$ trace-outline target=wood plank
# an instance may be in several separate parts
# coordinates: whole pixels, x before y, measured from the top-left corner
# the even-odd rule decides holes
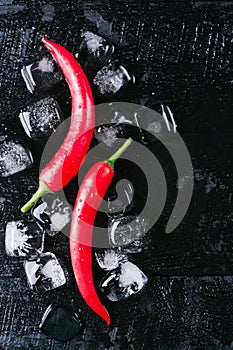
[[[233,244],[232,231],[232,85],[233,77],[232,62],[233,46],[232,39],[233,25],[232,21],[233,1],[166,1],[162,0],[143,2],[133,0],[61,1],[14,1],[2,0],[0,4],[0,135],[14,135],[22,139],[32,150],[37,165],[28,174],[0,180],[0,250],[0,327],[0,350],[31,349],[72,350],[77,348],[85,350],[157,349],[166,350],[228,350],[233,349],[232,318],[232,285],[233,267],[232,248]],[[165,234],[165,227],[174,204],[177,192],[174,165],[165,150],[157,144],[150,146],[167,175],[168,191],[167,201],[162,215],[152,231],[144,239],[144,248],[142,253],[130,257],[149,277],[148,285],[141,294],[115,304],[103,299],[112,314],[113,325],[109,328],[87,307],[78,293],[75,285],[70,263],[67,238],[61,234],[52,239],[47,237],[45,249],[56,254],[67,276],[67,286],[39,295],[28,290],[21,260],[6,257],[4,250],[4,232],[7,221],[21,218],[19,208],[37,187],[38,165],[42,147],[26,138],[18,119],[19,112],[28,105],[43,97],[43,94],[32,95],[28,92],[20,75],[22,64],[45,51],[40,42],[43,35],[61,43],[74,53],[78,51],[78,44],[81,29],[95,31],[113,41],[117,48],[116,53],[118,60],[136,75],[136,86],[128,95],[120,97],[124,101],[139,103],[161,100],[171,107],[178,125],[178,130],[186,142],[193,162],[195,181],[193,197],[190,207],[181,225],[171,234]],[[70,342],[63,344],[51,340],[39,333],[38,326],[44,310],[52,302],[66,303],[81,313],[85,325],[83,334]],[[43,19],[46,3],[55,9],[51,19]],[[97,286],[104,273],[94,263],[95,282]]]
[[[84,349],[108,349],[112,350],[119,349],[202,349],[231,349],[233,336],[232,329],[232,317],[230,311],[232,307],[233,283],[232,277],[222,277],[218,276],[206,277],[169,277],[154,277],[150,279],[144,291],[130,299],[116,303],[109,303],[108,307],[112,316],[113,324],[109,328],[90,311],[85,307],[78,294],[74,294],[73,287],[69,293],[65,287],[51,293],[39,295],[28,292],[20,278],[16,278],[10,289],[7,280],[1,278],[1,291],[9,289],[9,293],[1,295],[1,323],[2,327],[0,339],[0,345],[4,349],[25,348],[36,349],[43,348],[69,350],[77,348]],[[72,304],[75,310],[81,311],[86,320],[84,333],[66,344],[62,344],[48,338],[38,332],[38,326],[44,310],[51,301],[64,303],[64,299],[67,304]]]

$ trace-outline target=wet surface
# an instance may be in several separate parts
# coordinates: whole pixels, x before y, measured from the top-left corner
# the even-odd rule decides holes
[[[35,165],[30,171],[0,180],[0,235],[1,239],[0,252],[0,307],[0,349],[8,350],[23,349],[45,350],[102,349],[119,350],[137,349],[186,350],[228,350],[233,349],[232,306],[233,295],[232,178],[232,88],[233,78],[232,59],[233,3],[229,1],[154,1],[142,3],[134,0],[123,1],[58,1],[48,2],[0,0],[0,135],[16,135],[28,146],[32,153]],[[100,294],[112,317],[112,324],[110,328],[86,306],[77,290],[71,268],[67,237],[61,234],[46,239],[44,250],[55,254],[64,270],[67,284],[41,295],[28,289],[22,261],[7,256],[4,250],[4,233],[7,222],[22,219],[19,209],[37,187],[38,163],[43,146],[28,138],[25,133],[18,117],[20,111],[44,97],[43,91],[38,91],[36,97],[28,91],[20,72],[22,65],[46,53],[40,41],[43,35],[62,44],[76,55],[79,47],[81,31],[91,31],[103,37],[116,48],[115,55],[120,64],[135,75],[135,86],[116,96],[119,101],[142,103],[153,100],[161,101],[171,108],[180,133],[187,144],[193,163],[195,184],[192,202],[183,221],[176,230],[169,234],[165,233],[165,227],[175,202],[177,187],[182,188],[186,178],[177,180],[173,163],[163,148],[157,142],[150,146],[160,161],[167,178],[168,194],[164,210],[154,229],[149,232],[147,240],[150,244],[140,253],[131,255],[130,261],[138,266],[148,277],[148,282],[142,291],[128,299],[113,303]],[[64,304],[64,300],[66,305],[82,317],[84,323],[83,330],[72,340],[63,344],[47,337],[38,330],[45,310],[52,303]],[[97,288],[105,273],[94,262],[94,275]],[[74,197],[72,186],[68,190]],[[101,97],[95,94],[97,103]]]

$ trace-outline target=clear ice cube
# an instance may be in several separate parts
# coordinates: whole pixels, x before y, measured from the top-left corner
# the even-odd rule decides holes
[[[108,54],[112,54],[115,50],[114,46],[107,41],[107,40],[100,36],[92,32],[88,31],[81,33],[81,37],[83,38],[83,42],[81,44],[80,49],[82,49],[86,47],[89,53],[94,55],[98,57],[102,54],[106,55],[108,52]]]
[[[172,132],[176,133],[176,130],[177,126],[173,116],[173,114],[169,107],[170,106],[164,105],[166,104],[161,104],[162,112],[162,116],[164,120],[167,127],[168,131],[174,131]]]
[[[5,140],[7,141],[0,142],[0,177],[7,177],[11,175],[15,174],[31,167],[33,163],[33,161],[31,153],[28,148],[19,142],[17,141],[9,140]]]
[[[94,85],[98,88],[98,90],[101,95],[110,94],[115,94],[127,84],[131,81],[132,82],[134,82],[134,78],[130,75],[126,68],[120,65],[115,67],[114,63],[109,65],[102,67],[97,73],[93,80]]]
[[[117,248],[115,249],[110,248],[106,249],[102,248],[99,248],[95,250],[95,254],[96,260],[101,268],[108,271],[111,270],[116,269],[119,265],[121,263],[124,261],[127,261],[127,256],[118,249]]]
[[[114,114],[111,120],[111,122],[118,125],[121,124],[126,124],[138,126],[140,128],[137,118],[137,113],[125,113],[125,114],[120,111],[116,110],[115,112],[114,110]]]
[[[51,193],[48,193],[43,196],[43,199],[37,202],[32,209],[32,215],[39,223],[48,234],[52,236],[56,235],[59,232],[64,230],[69,223],[71,219],[72,215],[72,208],[70,204],[64,200],[60,199],[59,196]]]
[[[145,221],[138,216],[134,215],[129,215],[126,216],[109,217],[108,222],[108,228],[109,242],[112,247],[117,246],[124,248],[127,245],[139,240],[143,237],[146,232],[147,227],[146,226]]]
[[[98,69],[99,69],[104,65],[108,64],[115,50],[114,45],[104,38],[90,31],[86,31],[81,33],[82,42],[81,43],[78,51],[75,55],[79,63],[83,66],[87,73],[96,73]]]
[[[154,136],[158,135],[156,134],[165,135],[170,132],[175,134],[177,126],[172,113],[171,109],[165,104],[161,102],[158,102],[153,104],[148,108],[142,105],[136,113],[138,122],[142,129],[142,139],[145,143],[149,143],[154,140]],[[145,130],[149,133],[144,133]]]
[[[119,128],[112,126],[99,126],[96,130],[95,128],[94,136],[97,141],[109,147],[111,147],[115,142],[118,138],[117,136],[119,132]]]
[[[102,280],[100,284],[100,288],[102,292],[104,292],[107,297],[112,301],[116,301],[128,298],[128,297],[137,293],[144,287],[148,279],[144,273],[134,264],[128,261],[123,263],[115,270],[109,272]]]
[[[80,331],[82,327],[82,323],[78,315],[72,310],[66,306],[55,304],[51,304],[46,310],[44,314],[40,325],[39,326],[40,330],[46,335],[56,340],[61,342],[68,341],[74,338],[79,331]]]
[[[37,139],[47,137],[51,135],[55,130],[62,120],[62,115],[61,110],[56,100],[51,97],[47,97],[29,106],[23,111],[19,114],[19,118],[25,131],[30,138]]]
[[[31,93],[35,93],[35,89],[44,90],[50,89],[63,79],[62,75],[58,68],[52,59],[45,56],[39,60],[30,64],[25,66],[21,69],[21,73],[24,80],[28,89]]]
[[[134,241],[128,244],[123,246],[122,248],[121,246],[121,250],[126,254],[136,254],[142,252],[143,248],[143,244],[142,239],[137,239],[139,240],[134,240]]]
[[[121,179],[116,185],[116,189],[117,195],[112,197],[108,197],[108,214],[109,216],[123,214],[128,211],[132,208],[133,204],[134,189],[132,184],[127,180],[125,179]]]
[[[133,134],[135,138],[146,144],[155,142],[158,134],[160,138],[166,136],[170,132],[175,135],[176,131],[176,123],[174,119],[173,114],[168,106],[163,103],[159,102],[149,108],[142,106],[134,111],[130,108],[128,111],[126,107],[124,111],[116,110],[112,110],[111,123],[122,127],[120,137],[125,137],[124,132],[128,133],[128,128],[132,126],[137,128],[138,134],[131,128],[129,130]]]
[[[119,130],[118,137],[121,138],[126,138],[131,137],[135,140],[139,142],[140,142],[144,141],[142,139],[145,128],[147,128],[147,125],[144,118],[143,123],[142,122],[136,108],[134,109],[131,107],[124,106],[126,107],[121,109],[117,106],[116,105],[114,109],[114,103],[111,110],[110,109],[109,117],[112,127],[116,126]]]
[[[8,222],[6,227],[5,234],[5,243],[6,255],[14,257],[26,257],[35,256],[39,254],[43,251],[44,245],[44,235],[42,229],[33,221],[26,221],[28,222],[20,221],[11,221],[13,222]]]
[[[31,289],[38,291],[48,291],[60,287],[66,283],[66,279],[63,270],[58,261],[55,255],[49,252],[42,254],[38,257],[32,258],[27,261],[25,261],[24,266],[28,282]]]

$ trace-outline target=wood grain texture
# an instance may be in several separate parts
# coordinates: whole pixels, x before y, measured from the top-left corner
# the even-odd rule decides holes
[[[0,204],[0,295],[0,349],[67,350],[79,349],[88,350],[135,350],[139,349],[174,350],[233,350],[232,311],[233,286],[232,185],[232,109],[233,1],[167,1],[163,0],[142,2],[133,0],[121,1],[68,1],[27,1],[0,0],[0,135],[14,135],[21,138],[31,148],[37,164],[26,176],[16,176],[0,181],[0,197],[5,198]],[[67,237],[60,235],[46,240],[46,251],[54,252],[64,268],[68,281],[66,285],[51,292],[37,295],[28,289],[21,260],[6,257],[4,250],[4,232],[7,221],[20,217],[20,207],[37,186],[39,151],[37,144],[26,138],[18,119],[18,112],[27,105],[35,101],[35,97],[28,92],[20,75],[22,63],[45,51],[40,41],[43,36],[56,40],[73,52],[77,51],[81,29],[92,30],[110,39],[117,46],[117,56],[121,63],[132,70],[136,77],[136,88],[126,96],[121,97],[123,101],[139,103],[153,98],[165,102],[171,107],[178,125],[178,130],[186,142],[193,162],[195,181],[193,198],[189,210],[180,226],[170,234],[165,234],[165,228],[176,197],[176,178],[173,164],[162,148],[156,144],[151,147],[162,164],[167,177],[169,191],[166,206],[160,219],[145,238],[143,252],[130,258],[149,276],[148,285],[141,294],[122,302],[111,303],[102,297],[113,318],[113,325],[109,328],[85,305],[76,288],[70,264]],[[51,302],[65,303],[81,313],[85,326],[82,334],[70,342],[61,344],[39,333],[38,326],[44,311]],[[95,280],[97,285],[103,274],[94,264]],[[97,14],[102,15],[102,20],[96,21]],[[48,16],[48,5],[52,6]]]
[[[64,350],[71,349],[137,349],[220,349],[232,349],[232,326],[229,315],[232,306],[232,277],[154,277],[150,279],[146,289],[139,295],[131,299],[114,304],[111,308],[113,323],[109,328],[84,306],[81,300],[76,304],[86,318],[85,328],[82,336],[62,345],[50,339],[39,333],[36,326],[39,322],[48,303],[55,300],[63,302],[74,304],[73,298],[78,299],[73,293],[68,295],[63,287],[63,291],[50,293],[41,298],[25,290],[25,282],[20,278],[15,278],[12,282],[10,293],[1,296],[1,304],[3,311],[1,316],[2,332],[0,343],[3,349],[60,349]],[[1,282],[2,288],[10,286],[8,281],[2,277]],[[19,288],[24,289],[19,300]],[[226,300],[229,302],[226,310]]]

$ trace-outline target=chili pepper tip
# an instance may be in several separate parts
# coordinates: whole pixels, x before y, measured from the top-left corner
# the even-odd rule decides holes
[[[112,324],[111,323],[111,322],[110,318],[109,318],[105,320],[108,325]]]
[[[54,50],[53,44],[54,46],[54,44],[55,43],[46,38],[42,38],[41,42],[42,40],[42,42],[48,50],[49,51],[52,53]]]
[[[38,199],[42,197],[45,193],[50,192],[50,191],[46,185],[42,182],[40,182],[39,187],[38,189],[27,203],[21,208],[21,212],[26,213],[33,205]]]
[[[98,313],[97,311],[97,313],[101,318],[102,316],[102,318],[109,326],[111,323],[111,322],[109,314],[107,310],[105,309],[107,308],[104,308],[105,312],[104,313],[102,312],[103,313]]]
[[[132,138],[128,138],[124,143],[111,157],[106,160],[105,159],[105,164],[106,163],[112,167],[114,170],[114,165],[115,161],[119,158],[132,142],[133,141]]]
[[[47,38],[42,38],[41,42],[46,46],[49,41]]]

